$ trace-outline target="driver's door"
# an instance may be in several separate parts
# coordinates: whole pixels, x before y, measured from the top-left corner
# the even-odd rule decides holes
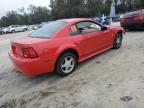
[[[85,22],[81,22],[77,24],[77,26],[83,36],[84,40],[83,40],[85,45],[85,47],[84,45],[87,54],[91,54],[99,51],[104,49],[104,48],[108,46],[109,42],[109,40],[111,37],[109,33],[111,31],[107,30],[102,30],[102,29],[101,25],[98,24],[94,22],[90,21],[83,21]]]

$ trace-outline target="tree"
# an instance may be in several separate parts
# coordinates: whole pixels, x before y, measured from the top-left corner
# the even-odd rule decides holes
[[[19,9],[17,10],[19,11],[12,11],[8,12],[6,16],[3,16],[0,20],[0,26],[8,26],[14,24],[23,24],[21,25],[30,24],[39,24],[39,23],[51,20],[62,19],[68,18],[85,17],[93,17],[97,16],[99,12],[103,12],[105,15],[109,15],[110,11],[111,4],[113,0],[50,0],[50,10],[46,7],[30,5],[28,9],[26,9],[23,7]],[[144,8],[144,0],[115,0],[116,8],[116,12],[117,14],[122,13],[133,11]]]
[[[29,22],[32,22],[32,24],[37,24],[42,22],[47,21],[50,19],[50,13],[49,9],[48,9],[45,7],[40,7],[42,6],[37,7],[32,5],[30,5],[28,9],[29,11]]]
[[[32,5],[31,4],[27,10],[29,12],[27,13],[25,8],[23,7],[19,9],[17,10],[19,11],[11,11],[7,12],[6,16],[3,16],[0,20],[0,25],[2,28],[2,26],[6,27],[6,26],[19,24],[22,25],[34,24],[38,24],[45,21],[49,21],[50,19],[50,10],[48,8],[39,6],[40,7],[37,7]]]

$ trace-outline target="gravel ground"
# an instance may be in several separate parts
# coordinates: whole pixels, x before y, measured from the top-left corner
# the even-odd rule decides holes
[[[25,36],[32,32],[31,31],[27,32],[10,34],[0,36],[0,108],[144,108],[144,31],[129,31],[124,37],[123,45],[121,49],[117,50],[110,50],[94,57],[82,63],[80,63],[76,71],[68,77],[62,78],[58,76],[53,73],[40,76],[32,77],[28,77],[22,74],[15,71],[10,61],[8,55],[9,47],[10,40],[16,37],[21,36]]]

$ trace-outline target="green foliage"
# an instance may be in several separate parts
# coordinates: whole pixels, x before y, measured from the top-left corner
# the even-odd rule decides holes
[[[110,11],[110,7],[111,7],[112,0],[51,0],[51,17],[54,19],[68,18],[83,17],[93,17],[97,16],[98,12],[104,12],[105,15],[109,15]],[[117,14],[122,13],[129,12],[127,11],[132,11],[144,8],[144,0],[115,0],[116,6],[116,12]]]
[[[0,26],[2,27],[6,27],[10,25],[15,25],[17,24],[22,25],[37,24],[41,23],[42,22],[49,21],[50,19],[50,10],[48,8],[39,6],[40,7],[37,7],[32,5],[31,4],[27,10],[28,11],[27,14],[25,8],[22,7],[21,9],[18,9],[18,11],[11,11],[6,14],[6,16],[3,16],[0,20]]]
[[[111,6],[112,0],[50,0],[51,2],[50,7],[51,9],[49,10],[48,8],[39,6],[40,7],[37,7],[32,5],[31,4],[27,10],[23,7],[17,11],[11,11],[6,14],[6,16],[3,16],[0,20],[0,26],[4,26],[5,27],[11,25],[18,24],[25,25],[32,24],[36,24],[47,21],[52,20],[68,18],[85,17],[93,17],[97,16],[99,12],[104,12],[105,15],[109,15]],[[122,13],[129,12],[127,11],[132,11],[144,8],[144,0],[115,0],[116,6],[116,12],[117,14]]]

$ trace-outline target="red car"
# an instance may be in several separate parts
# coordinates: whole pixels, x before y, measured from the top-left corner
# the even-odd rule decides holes
[[[9,54],[9,55],[16,70],[30,76],[43,74],[46,73],[55,71],[56,72],[60,75],[64,76],[68,75],[74,71],[76,67],[78,62],[81,62],[95,55],[105,51],[109,49],[113,48],[117,49],[121,47],[124,30],[122,27],[106,26],[104,26],[92,20],[83,18],[78,18],[74,19],[67,19],[54,21],[50,23],[47,24],[26,37],[21,37],[16,39],[11,42],[11,47],[12,51]]]
[[[121,22],[121,26],[125,29],[137,29],[144,28],[144,9],[141,10],[132,12],[131,12],[124,14],[120,21]]]

